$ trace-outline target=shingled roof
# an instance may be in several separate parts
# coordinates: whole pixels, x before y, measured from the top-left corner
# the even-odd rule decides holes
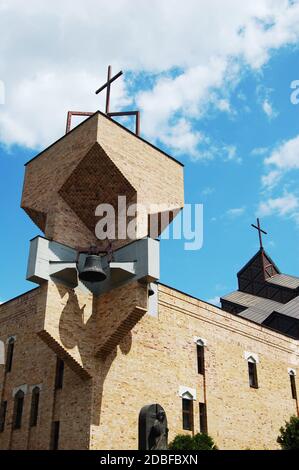
[[[286,335],[294,337],[299,339],[299,277],[283,274],[262,247],[241,270],[237,273],[239,289],[224,296],[220,299],[223,310],[227,311],[251,321],[281,332]]]
[[[299,320],[299,296],[297,297],[296,297],[286,304],[275,310],[278,313],[295,318]]]
[[[299,278],[297,277],[284,274],[277,274],[267,279],[267,282],[285,287],[292,289],[295,289],[299,287]]]

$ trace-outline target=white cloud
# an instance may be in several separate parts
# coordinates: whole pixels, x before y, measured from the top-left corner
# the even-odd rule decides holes
[[[239,217],[243,215],[246,209],[245,207],[241,207],[239,208],[232,208],[228,210],[227,209],[226,215],[231,218],[235,218]]]
[[[202,196],[206,197],[214,193],[215,192],[215,188],[207,186],[207,187],[204,188],[201,192]]]
[[[256,156],[263,156],[268,152],[268,148],[266,147],[256,147],[258,148],[254,148],[251,152],[251,155]]]
[[[230,102],[226,99],[220,99],[218,102],[218,109],[222,111],[230,113],[231,111],[231,107]]]
[[[273,165],[279,169],[284,170],[299,169],[299,135],[294,138],[281,144],[278,148],[274,150],[272,154],[264,160],[266,165]]]
[[[201,132],[192,131],[191,124],[184,118],[180,118],[177,123],[171,126],[165,126],[165,128],[156,133],[156,137],[161,139],[160,140],[178,154],[185,152],[189,154],[189,156],[196,158],[198,154],[197,148],[200,143],[205,142],[205,138]]]
[[[269,120],[271,120],[277,117],[279,113],[275,110],[272,103],[271,96],[273,94],[274,90],[275,89],[269,88],[259,84],[256,90],[259,104],[260,104],[263,111],[265,113]]]
[[[229,92],[242,77],[242,71],[247,67],[257,70],[267,63],[273,51],[287,44],[296,44],[299,37],[299,3],[292,4],[286,0],[252,0],[248,3],[237,0],[190,0],[186,3],[173,0],[138,0],[99,1],[95,0],[71,0],[45,2],[27,0],[25,9],[23,0],[0,0],[0,78],[6,87],[6,104],[0,106],[0,141],[9,144],[16,143],[33,147],[44,146],[63,134],[67,110],[92,111],[103,107],[103,98],[96,97],[93,92],[105,79],[106,65],[111,63],[115,72],[120,68],[129,71],[157,74],[151,89],[142,89],[136,96],[136,102],[143,112],[141,121],[143,135],[153,140],[158,139],[176,151],[187,152],[195,157],[202,142],[202,135],[194,133],[191,119],[198,119],[206,113],[211,105],[220,112],[231,112]],[[131,83],[120,81],[113,86],[112,109],[129,106],[127,85]],[[179,75],[174,77],[164,74],[173,69],[180,70]],[[204,159],[209,157],[207,150],[201,150]]]
[[[264,188],[269,189],[273,189],[278,183],[282,178],[287,171],[299,169],[299,135],[294,138],[284,142],[276,147],[272,152],[264,161],[265,166],[268,170],[267,174],[262,176],[262,184]]]
[[[208,90],[212,87],[220,87],[224,79],[226,68],[226,64],[224,60],[220,59],[212,59],[208,66],[201,66],[192,67],[174,79],[167,77],[159,79],[153,89],[140,92],[136,98],[137,106],[144,111],[142,121],[142,127],[146,135],[151,139],[158,139],[165,143],[176,150],[187,151],[194,157],[201,158],[198,146],[201,143],[202,135],[198,134],[191,138],[193,131],[190,123],[186,119],[199,118],[204,113],[207,104]],[[177,144],[175,124],[172,123],[173,114],[180,112],[183,117],[179,122],[179,128],[181,128],[181,122],[185,128],[184,132],[189,134],[187,147],[182,146],[178,148]]]
[[[223,147],[223,152],[224,150],[225,158],[224,156],[225,161],[234,161],[238,163],[239,163],[243,160],[238,156],[237,151],[237,147],[233,145],[228,145]]]
[[[288,172],[299,169],[299,135],[278,145],[264,161],[265,168],[269,171],[261,178],[263,188],[273,194],[273,190]],[[276,195],[260,202],[257,212],[259,216],[268,216],[275,215],[281,217],[292,219],[299,227],[299,199],[296,185],[295,190],[292,192],[290,188],[294,186],[294,182],[289,179],[282,195]]]
[[[186,151],[186,149],[189,150],[189,155],[193,161],[206,160],[212,160],[216,158],[220,158],[224,162],[230,162],[241,163],[242,161],[237,152],[237,147],[234,145],[226,145],[220,142],[215,142],[209,137],[200,132],[192,131],[189,123],[188,129],[188,133],[186,133],[186,140],[190,134],[195,137],[192,140],[190,137],[190,143],[193,142],[194,146],[189,145],[189,149],[180,147],[176,149],[176,153],[181,153]],[[175,134],[173,137],[173,142],[167,137],[172,135],[172,128],[169,129],[167,134],[166,134],[160,139],[167,143],[168,146],[175,148],[175,144],[177,139]]]
[[[282,178],[282,174],[281,171],[276,170],[272,170],[267,174],[262,176],[261,181],[262,179],[262,186],[265,188],[270,190],[271,189],[275,187],[281,179]]]
[[[263,102],[262,106],[263,110],[268,117],[269,119],[273,119],[273,118],[277,117],[278,114],[277,111],[274,110],[273,106],[269,100],[270,99],[265,99]]]
[[[286,216],[297,217],[297,212],[299,208],[299,202],[298,198],[295,194],[286,192],[283,196],[275,198],[270,198],[260,203],[258,208],[257,215],[261,217],[276,215],[283,217]]]

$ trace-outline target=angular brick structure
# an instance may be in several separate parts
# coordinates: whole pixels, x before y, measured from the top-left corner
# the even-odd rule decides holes
[[[38,288],[0,305],[0,339],[4,342],[7,355],[11,355],[11,367],[0,365],[0,382],[1,402],[6,410],[0,417],[0,449],[99,449],[138,449],[138,419],[140,411],[146,404],[159,403],[167,413],[170,441],[178,433],[192,434],[201,431],[204,424],[221,449],[275,449],[278,430],[290,416],[298,413],[298,400],[292,395],[289,373],[297,373],[295,380],[298,386],[299,360],[298,340],[201,301],[162,284],[155,284],[156,308],[152,309],[147,277],[129,277],[96,293],[80,283],[73,287],[48,272],[43,279],[43,271],[50,261],[42,259],[39,276],[34,277],[40,284]],[[22,206],[48,239],[67,245],[69,250],[90,244],[103,245],[94,235],[95,209],[99,203],[107,202],[115,206],[117,194],[126,195],[129,202],[140,202],[148,207],[147,217],[152,215],[150,204],[164,204],[166,211],[175,213],[183,207],[183,171],[179,163],[99,112],[91,117],[27,164],[22,202]],[[182,399],[192,401],[191,430],[182,428]],[[16,394],[20,389],[24,394],[21,427],[15,427],[15,408]],[[37,423],[31,426],[32,392],[38,386],[40,396]],[[256,361],[258,388],[249,387],[248,364],[250,360]],[[148,236],[145,220],[139,219],[136,238]],[[204,370],[199,373],[197,361],[198,347],[204,348]],[[117,241],[116,248],[126,248],[132,240]],[[10,341],[14,343],[13,356],[9,350]]]
[[[95,214],[96,207],[102,203],[110,203],[117,211],[117,196],[126,196],[128,204],[134,202],[142,204],[148,208],[148,215],[154,215],[149,206],[162,204],[166,207],[162,211],[169,211],[169,221],[184,206],[183,181],[183,166],[176,161],[104,115],[98,112],[86,121],[36,157],[26,165],[26,171],[22,202],[22,206],[29,216],[44,233],[46,237],[73,247],[91,244],[102,246],[94,232],[96,219]],[[148,235],[145,220],[140,219],[137,229],[139,238]],[[128,242],[120,241],[119,246]]]

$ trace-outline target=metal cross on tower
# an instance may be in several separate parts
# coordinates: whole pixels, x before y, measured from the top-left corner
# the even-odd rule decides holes
[[[121,71],[111,78],[112,67],[109,65],[108,67],[107,82],[98,89],[95,93],[98,94],[105,89],[107,89],[106,94],[106,103],[105,110],[106,114],[110,117],[125,116],[135,116],[136,121],[135,132],[138,137],[140,133],[140,112],[138,111],[130,111],[114,112],[110,112],[110,100],[111,84],[123,74],[123,72]]]
[[[111,77],[112,69],[111,65],[108,66],[107,82],[98,89],[95,93],[98,94],[102,91],[106,89],[106,95],[105,114],[110,117],[125,116],[135,116],[136,121],[135,130],[136,135],[139,136],[140,134],[140,111],[128,111],[114,112],[110,112],[110,104],[111,84],[121,76],[124,75],[122,71],[118,72],[115,76]],[[70,132],[72,116],[91,116],[95,113],[91,112],[69,111],[67,117],[66,133]]]
[[[260,246],[260,249],[263,249],[262,237],[262,233],[265,234],[267,234],[267,232],[262,229],[261,229],[260,225],[260,221],[258,217],[257,219],[257,225],[251,224],[252,227],[258,230]]]
[[[111,78],[111,76],[112,68],[110,64],[108,67],[107,80],[108,81],[95,92],[97,94],[98,94],[106,88],[107,88],[106,95],[106,101],[105,112],[108,116],[110,109],[110,96],[111,86],[112,82],[113,82],[121,76],[123,75],[123,72],[121,71]]]

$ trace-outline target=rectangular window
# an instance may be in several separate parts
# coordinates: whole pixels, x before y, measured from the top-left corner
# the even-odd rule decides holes
[[[297,395],[296,384],[295,376],[294,374],[290,374],[290,380],[291,386],[292,398],[296,400],[297,399]]]
[[[40,391],[38,387],[35,387],[32,392],[31,406],[30,417],[30,427],[33,427],[37,425],[38,415],[39,405]]]
[[[182,399],[182,411],[183,425],[183,429],[186,430],[191,430],[192,432],[193,426],[193,401],[191,400],[186,399]]]
[[[205,371],[204,351],[204,346],[202,345],[197,345],[197,360],[198,374],[204,375]]]
[[[20,429],[21,427],[22,422],[22,418],[24,402],[24,394],[21,390],[15,395],[14,408],[14,413],[13,418],[14,416],[13,423],[13,429]]]
[[[13,357],[14,351],[14,342],[15,342],[14,338],[11,338],[8,343],[7,350],[6,358],[5,371],[6,373],[11,372],[12,368]]]
[[[3,401],[1,404],[0,409],[0,432],[3,432],[5,427],[6,412],[7,408],[7,401]]]
[[[50,450],[58,450],[59,446],[59,440],[60,422],[58,421],[56,421],[52,423],[52,430],[51,443]]]
[[[55,389],[62,389],[63,385],[64,367],[64,361],[57,357],[56,370],[55,385]]]
[[[248,362],[248,368],[249,380],[249,384],[251,388],[258,388],[257,369],[256,363],[254,362]]]
[[[207,419],[206,404],[204,403],[199,403],[199,410],[200,428],[200,433],[204,433],[207,434]]]

